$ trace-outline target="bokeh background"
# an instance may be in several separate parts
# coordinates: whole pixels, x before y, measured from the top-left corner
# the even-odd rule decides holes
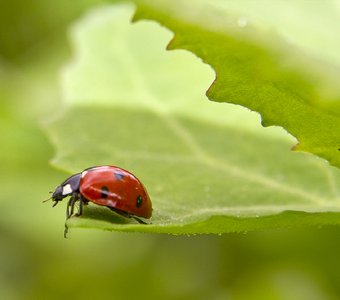
[[[70,1],[23,0],[9,1],[0,0],[0,239],[0,299],[196,299],[309,299],[340,299],[340,227],[304,228],[205,236],[181,236],[103,232],[94,230],[73,230],[67,240],[63,238],[65,203],[51,210],[50,203],[41,203],[49,196],[48,192],[69,175],[50,166],[49,161],[54,156],[53,149],[42,128],[41,124],[56,115],[61,108],[58,83],[59,69],[72,57],[67,38],[67,27],[89,9],[105,2],[96,0]]]

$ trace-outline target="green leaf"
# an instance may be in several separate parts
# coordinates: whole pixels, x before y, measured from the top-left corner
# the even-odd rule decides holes
[[[275,127],[264,129],[260,124],[258,115],[239,106],[209,102],[204,96],[204,91],[214,77],[212,70],[187,51],[165,51],[164,47],[172,34],[152,22],[139,22],[131,26],[132,7],[122,5],[103,8],[93,11],[76,25],[70,33],[74,48],[74,60],[62,73],[62,89],[66,108],[55,121],[47,125],[49,135],[56,148],[57,153],[53,163],[60,168],[76,173],[89,166],[106,164],[119,166],[134,172],[145,185],[152,199],[154,210],[150,225],[136,224],[131,220],[117,216],[106,208],[90,205],[85,210],[85,214],[79,218],[71,218],[68,222],[69,227],[88,227],[109,230],[159,232],[179,234],[208,233],[217,233],[277,227],[298,226],[309,224],[339,224],[339,191],[336,183],[340,178],[339,170],[329,166],[326,162],[310,154],[289,152],[293,139],[282,129]]]
[[[194,53],[205,62],[212,66],[216,73],[216,79],[207,93],[209,99],[219,102],[228,102],[242,105],[260,113],[263,126],[280,125],[298,139],[297,149],[315,154],[328,160],[332,165],[340,167],[340,155],[338,150],[340,146],[340,91],[338,81],[340,66],[340,56],[339,51],[340,41],[337,28],[339,12],[335,2],[303,1],[255,1],[251,0],[237,1],[178,1],[175,6],[172,1],[164,0],[159,1],[137,0],[139,6],[134,20],[145,19],[156,20],[174,32],[175,36],[168,47],[170,49],[186,49]]]

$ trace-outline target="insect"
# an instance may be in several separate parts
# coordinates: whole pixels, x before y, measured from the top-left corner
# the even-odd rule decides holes
[[[119,214],[125,217],[134,219],[142,224],[148,224],[138,217],[149,219],[152,214],[152,204],[149,196],[145,188],[138,178],[131,173],[118,167],[112,166],[97,166],[86,169],[80,173],[75,174],[68,178],[56,188],[50,199],[54,202],[53,207],[55,206],[66,197],[70,196],[67,206],[66,217],[67,219],[73,216],[80,216],[83,212],[83,206],[91,202],[98,205],[105,206]],[[79,210],[74,215],[75,204],[79,202]],[[65,224],[65,238],[67,233],[67,227]]]

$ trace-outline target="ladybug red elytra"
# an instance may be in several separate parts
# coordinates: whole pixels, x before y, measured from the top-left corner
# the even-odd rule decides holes
[[[138,178],[126,170],[113,166],[97,166],[88,168],[80,173],[74,174],[57,187],[53,193],[51,198],[54,202],[53,207],[66,197],[70,196],[67,206],[67,219],[73,215],[78,216],[82,215],[83,209],[83,205],[91,202],[98,205],[105,206],[119,214],[125,217],[133,218],[140,223],[147,224],[137,217],[150,218],[152,214],[152,205],[148,194],[145,188]],[[74,215],[74,206],[79,201],[79,211]],[[67,232],[67,228],[65,228],[65,236]]]

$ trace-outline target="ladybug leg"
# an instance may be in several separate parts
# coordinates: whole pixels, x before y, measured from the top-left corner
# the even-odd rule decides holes
[[[86,204],[87,204],[87,202],[85,198],[81,195],[78,194],[78,199],[76,200],[79,200],[79,207],[78,211],[75,215],[76,217],[77,215],[77,217],[82,215],[83,213],[83,205]]]
[[[66,220],[68,219],[72,216],[75,202],[76,202],[75,194],[73,194],[69,200],[67,204],[66,216]],[[64,234],[64,238],[67,238],[68,228],[66,221],[65,223]]]
[[[149,224],[145,222],[137,217],[133,216],[131,216],[129,217],[135,219],[138,223],[143,224]]]
[[[66,215],[67,219],[71,217],[74,213],[74,208],[76,203],[79,199],[79,195],[78,193],[74,193],[69,200],[67,206],[67,210]]]
[[[131,218],[135,219],[138,223],[143,224],[149,224],[145,222],[137,217],[130,214],[126,212],[116,209],[112,207],[106,206],[110,209],[120,215],[127,218]]]
[[[64,238],[67,238],[68,228],[68,227],[65,222],[64,234]]]
[[[66,219],[70,218],[72,216],[73,212],[74,205],[75,201],[75,197],[76,196],[72,195],[67,204],[66,217]]]
[[[74,213],[74,208],[77,201],[80,200],[79,195],[78,193],[73,193],[71,197],[68,202],[67,207],[66,215],[66,219],[69,219]],[[65,221],[64,238],[67,238],[68,228],[68,227]],[[78,216],[79,211],[76,215],[74,216]]]

